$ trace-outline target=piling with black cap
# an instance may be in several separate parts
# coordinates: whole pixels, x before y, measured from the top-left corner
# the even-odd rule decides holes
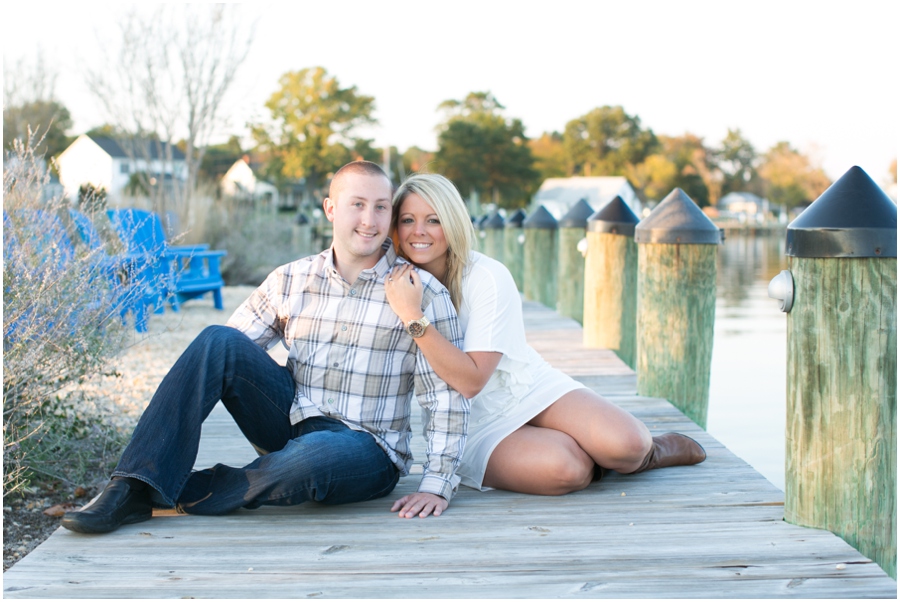
[[[502,263],[503,261],[504,239],[504,219],[497,211],[482,223],[483,235],[483,248],[482,252],[486,255]]]
[[[584,347],[611,349],[632,369],[636,368],[636,334],[638,250],[634,238],[634,231],[639,219],[619,195],[587,219],[587,254],[585,260],[584,319]]]
[[[294,249],[298,257],[303,257],[313,253],[312,244],[312,225],[309,219],[303,212],[297,214],[294,226]]]
[[[504,240],[503,262],[509,270],[520,292],[524,291],[524,236],[522,225],[527,216],[523,209],[519,209],[507,218],[503,234]]]
[[[583,324],[585,258],[578,246],[584,238],[588,219],[594,212],[593,208],[588,204],[586,199],[579,199],[558,222],[558,277],[556,310],[560,314],[574,319]]]
[[[852,167],[787,227],[786,242],[789,269],[770,285],[770,295],[776,287],[787,315],[787,397],[785,497],[785,519],[792,523],[832,531],[882,567],[896,580],[896,477],[897,341],[896,337],[897,207],[860,167]]]
[[[538,302],[551,309],[556,309],[557,263],[558,247],[557,238],[558,222],[542,204],[523,221],[523,228],[525,236],[524,251],[524,285],[523,294],[525,299]]]
[[[681,189],[675,188],[635,229],[635,241],[638,246],[637,359],[638,395],[666,398],[701,427],[706,428],[715,312],[716,282],[716,253],[722,237],[719,229]]]

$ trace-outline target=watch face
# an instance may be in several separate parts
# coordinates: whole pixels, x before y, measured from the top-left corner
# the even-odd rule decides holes
[[[410,335],[414,338],[420,337],[424,334],[426,326],[420,321],[412,321],[407,325],[407,329]]]

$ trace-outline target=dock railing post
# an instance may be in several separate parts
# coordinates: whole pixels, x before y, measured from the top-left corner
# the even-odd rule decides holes
[[[716,252],[722,238],[720,230],[681,189],[675,188],[635,229],[635,241],[638,246],[637,360],[638,395],[667,399],[701,427],[706,429],[716,298]]]
[[[525,210],[519,209],[507,218],[503,234],[504,240],[504,257],[503,262],[510,272],[520,293],[524,291],[524,236],[522,224],[526,217]]]
[[[303,257],[313,253],[312,244],[312,225],[308,217],[302,213],[298,213],[295,221],[294,234],[294,248],[298,257]]]
[[[895,580],[897,575],[896,517],[897,438],[896,433],[897,341],[896,337],[897,207],[860,167],[852,167],[787,227],[786,248],[789,268],[769,283],[769,295],[780,299],[787,316],[787,398],[785,488],[785,521],[831,531],[877,563]]]
[[[584,347],[612,349],[631,369],[636,369],[636,332],[638,252],[634,237],[634,231],[639,219],[619,195],[587,219],[587,233],[588,248],[585,260],[584,317]]]
[[[504,219],[497,211],[483,223],[484,245],[483,253],[488,256],[502,263],[503,263],[504,239]]]
[[[475,250],[485,254],[485,237],[486,235],[483,226],[489,217],[489,216],[485,214],[473,221],[473,225],[475,229],[476,241],[476,246]]]
[[[557,300],[557,310],[560,315],[572,318],[583,324],[584,297],[585,258],[578,246],[585,237],[587,219],[595,212],[585,199],[581,199],[558,221],[558,238],[559,242]]]
[[[524,251],[524,285],[523,294],[526,300],[536,301],[551,309],[556,309],[556,297],[558,252],[557,237],[557,221],[542,204],[523,221],[523,228],[525,236]]]

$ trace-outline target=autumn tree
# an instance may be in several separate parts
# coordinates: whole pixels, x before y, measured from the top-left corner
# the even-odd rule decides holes
[[[564,131],[563,140],[570,175],[602,176],[625,175],[629,165],[637,165],[641,163],[658,148],[658,140],[652,130],[642,128],[639,117],[628,115],[621,106],[605,106],[594,109],[586,114],[567,123]]]
[[[438,149],[435,158],[438,169],[456,184],[462,194],[467,196],[475,192],[488,197],[497,205],[510,208],[525,206],[528,198],[538,184],[539,173],[533,167],[534,161],[521,120],[507,118],[502,113],[504,108],[490,92],[471,92],[464,100],[447,100],[437,107],[444,113],[444,119],[438,127]]]
[[[528,144],[535,159],[535,168],[540,175],[541,180],[556,177],[564,177],[568,175],[565,149],[563,143],[563,136],[559,132],[545,133],[538,138],[529,140]]]
[[[808,157],[795,149],[785,140],[773,146],[763,157],[759,169],[759,174],[763,180],[765,196],[772,202],[789,208],[812,202],[831,185],[831,181],[820,167],[814,166]]]
[[[281,185],[305,177],[308,192],[322,187],[329,175],[356,155],[369,158],[373,155],[372,142],[356,136],[359,126],[377,123],[373,115],[375,98],[359,93],[356,86],[344,87],[321,66],[284,73],[279,80],[279,88],[270,97],[265,105],[272,115],[268,122],[253,125],[252,132],[261,152],[269,157],[267,175]]]
[[[67,133],[72,128],[72,120],[69,111],[55,96],[56,71],[44,61],[43,51],[39,51],[33,64],[23,58],[13,65],[4,64],[3,97],[3,150],[10,151],[16,139],[26,144],[38,142],[33,150],[35,156],[50,158],[58,155],[72,142]]]
[[[757,172],[758,155],[754,147],[742,134],[741,129],[729,129],[719,148],[715,150],[715,160],[718,168],[722,174],[722,195],[732,192],[753,192],[758,194],[762,193],[762,185]]]

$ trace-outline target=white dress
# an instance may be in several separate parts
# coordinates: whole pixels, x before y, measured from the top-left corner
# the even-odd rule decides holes
[[[462,285],[462,299],[459,316],[464,335],[463,352],[487,351],[504,353],[497,369],[480,393],[472,399],[468,433],[463,456],[457,473],[463,485],[484,491],[491,489],[481,486],[489,457],[499,442],[567,393],[585,386],[550,366],[526,342],[521,299],[511,274],[503,264],[478,252],[473,252]]]

